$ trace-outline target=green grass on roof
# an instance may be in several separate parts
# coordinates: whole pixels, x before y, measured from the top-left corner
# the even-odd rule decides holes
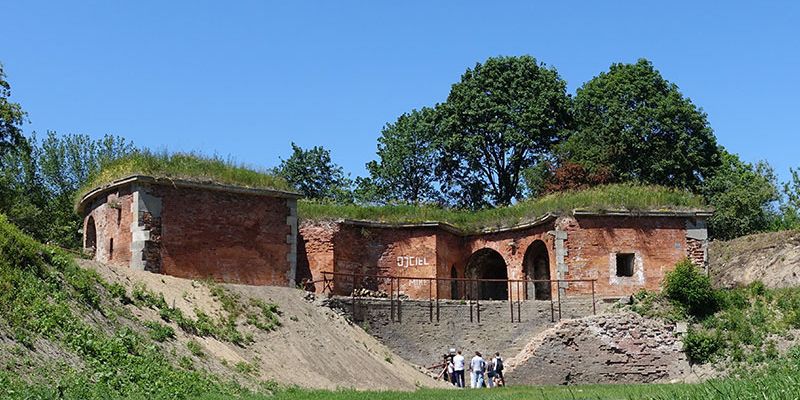
[[[216,156],[211,157],[192,153],[157,153],[146,151],[137,152],[109,163],[87,181],[77,193],[77,201],[93,189],[106,185],[114,181],[133,175],[143,175],[159,178],[179,179],[199,182],[232,185],[260,189],[269,189],[285,191],[292,191],[291,186],[282,178],[267,170],[258,170],[220,158]]]
[[[601,186],[581,191],[573,191],[551,194],[537,199],[524,201],[511,206],[475,211],[448,209],[432,206],[393,205],[379,206],[338,205],[301,200],[298,205],[298,214],[301,219],[316,220],[352,219],[391,223],[417,223],[429,221],[446,222],[468,232],[474,232],[486,229],[509,227],[534,220],[548,213],[568,213],[576,209],[591,211],[616,210],[641,211],[682,211],[705,209],[705,205],[701,197],[687,192],[656,186],[646,186],[626,184],[617,184]]]

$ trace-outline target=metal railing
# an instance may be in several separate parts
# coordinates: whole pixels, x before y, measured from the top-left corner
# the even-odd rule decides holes
[[[596,315],[595,279],[563,279],[547,280],[525,279],[499,279],[428,277],[416,277],[340,272],[322,271],[322,280],[314,281],[323,283],[322,293],[326,292],[333,295],[337,289],[337,279],[342,286],[347,279],[353,283],[350,291],[352,314],[354,319],[356,312],[356,302],[363,297],[356,294],[359,289],[367,289],[367,286],[381,288],[379,283],[388,281],[390,309],[390,321],[402,323],[401,281],[406,280],[426,281],[428,286],[429,320],[439,322],[440,318],[440,282],[450,283],[461,282],[464,289],[461,298],[452,300],[466,300],[469,305],[470,322],[481,321],[480,291],[481,285],[487,283],[506,283],[506,290],[511,322],[521,322],[522,303],[527,295],[527,284],[547,284],[551,314],[551,322],[555,322],[557,312],[559,322],[562,317],[562,283],[590,283],[591,288],[592,314]],[[553,284],[556,285],[556,295],[553,299]],[[365,284],[368,278],[373,281],[369,284]],[[436,290],[432,287],[436,283]]]

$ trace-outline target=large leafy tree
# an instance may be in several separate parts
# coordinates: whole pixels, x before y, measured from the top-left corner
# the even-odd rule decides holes
[[[0,211],[8,216],[11,221],[38,240],[70,248],[79,248],[81,219],[73,210],[75,193],[91,174],[98,171],[107,162],[135,151],[131,143],[118,136],[107,135],[100,139],[93,139],[86,135],[78,134],[59,135],[51,131],[42,141],[34,135],[21,141],[14,149],[1,157],[3,167],[0,171]]]
[[[713,215],[709,220],[709,229],[712,236],[717,239],[725,240],[749,234],[768,230],[776,217],[774,203],[780,198],[773,169],[765,162],[761,161],[754,165],[742,161],[737,155],[721,150],[721,164],[716,170],[713,176],[705,180],[702,187],[702,192],[709,205],[713,206],[715,210]]]
[[[614,181],[633,181],[696,190],[700,187],[703,179],[711,175],[720,161],[717,144],[704,112],[683,96],[676,85],[664,79],[648,60],[642,59],[635,64],[613,64],[608,72],[601,73],[577,90],[574,105],[576,131],[561,149],[561,158],[581,165],[591,172],[597,168],[607,168]]]
[[[434,202],[438,200],[438,189],[434,186],[435,178],[434,173],[438,150],[434,143],[435,115],[434,109],[424,108],[401,115],[396,122],[388,124],[384,127],[378,140],[378,160],[367,163],[366,167],[370,174],[369,178],[357,180],[359,193],[361,193],[364,200],[382,202],[403,202],[413,204],[419,204],[425,202]]]
[[[437,142],[441,149],[437,172],[442,188],[457,205],[475,208],[487,205],[508,205],[521,194],[520,180],[523,171],[547,157],[569,123],[570,98],[566,93],[566,84],[554,68],[545,66],[530,56],[491,58],[466,71],[459,82],[453,85],[446,102],[438,106]]]
[[[11,86],[5,79],[6,76],[2,64],[0,64],[0,155],[9,151],[10,148],[21,144],[24,140],[22,135],[21,126],[26,114],[18,103],[11,102],[9,98],[11,95]]]
[[[292,155],[288,158],[283,160],[276,171],[306,197],[319,200],[330,200],[338,202],[352,202],[351,179],[344,173],[343,169],[332,161],[329,150],[319,145],[306,150],[292,143]]]

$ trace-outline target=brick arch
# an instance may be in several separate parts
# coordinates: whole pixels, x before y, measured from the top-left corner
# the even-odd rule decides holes
[[[526,283],[524,297],[526,299],[534,298],[537,300],[550,300],[552,288],[550,282],[540,282],[552,279],[550,273],[550,258],[548,249],[544,241],[537,239],[530,244],[524,254],[523,263],[524,279],[535,281]]]
[[[84,238],[84,250],[94,256],[97,248],[97,230],[96,223],[94,217],[90,215],[87,219],[86,224]]]
[[[508,299],[508,268],[504,257],[497,251],[487,247],[478,250],[472,253],[468,259],[466,264],[465,271],[467,278],[478,279],[495,279],[503,281],[493,281],[473,282],[468,288],[471,298],[502,300]]]

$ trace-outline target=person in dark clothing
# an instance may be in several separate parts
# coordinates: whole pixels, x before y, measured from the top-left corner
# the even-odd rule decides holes
[[[504,376],[503,375],[503,371],[504,367],[502,358],[500,356],[499,352],[496,352],[493,360],[492,360],[494,375],[495,379],[499,382],[499,386],[505,386]]]

